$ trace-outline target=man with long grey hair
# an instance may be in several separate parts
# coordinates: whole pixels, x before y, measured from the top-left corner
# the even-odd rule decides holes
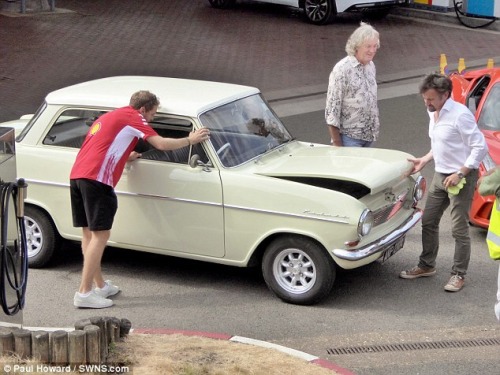
[[[337,146],[347,146],[370,147],[378,137],[380,125],[377,97],[376,69],[372,60],[380,46],[379,33],[369,24],[361,22],[360,26],[354,31],[348,39],[345,48],[347,55],[335,65],[329,77],[329,82],[325,113],[325,117],[328,127],[332,145]]]

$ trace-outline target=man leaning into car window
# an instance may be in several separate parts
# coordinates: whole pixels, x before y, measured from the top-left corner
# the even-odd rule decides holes
[[[138,91],[132,95],[129,105],[104,114],[93,123],[88,132],[71,171],[70,178],[71,203],[74,227],[82,227],[82,240],[83,266],[81,284],[74,296],[74,306],[84,308],[105,308],[114,305],[110,298],[121,290],[109,280],[104,280],[101,270],[101,259],[108,240],[117,208],[117,199],[114,189],[122,174],[127,161],[137,160],[141,155],[133,150],[139,139],[143,139],[159,150],[173,150],[199,143],[208,139],[209,135],[208,129],[204,128],[190,132],[188,137],[177,139],[160,137],[148,123],[153,120],[159,106],[159,99],[149,91]]]
[[[451,99],[452,82],[448,76],[437,74],[427,75],[420,85],[419,90],[429,114],[429,128],[428,132],[431,142],[431,149],[424,157],[408,159],[414,164],[412,173],[418,172],[430,161],[434,161],[434,175],[430,185],[422,219],[422,251],[417,266],[399,273],[401,278],[410,279],[432,276],[436,273],[436,260],[439,248],[439,224],[445,210],[450,207],[452,237],[456,240],[451,277],[444,288],[448,292],[458,292],[463,288],[471,254],[471,242],[469,232],[469,218],[468,214],[478,177],[478,167],[488,151],[485,139],[477,125],[474,116],[466,106]]]
[[[371,25],[361,22],[360,26],[352,33],[347,42],[345,48],[347,55],[335,65],[330,75],[326,102],[325,117],[328,127],[332,145],[341,146],[370,147],[377,138],[379,133],[379,114],[377,100],[376,68],[372,60],[380,46],[379,34]]]

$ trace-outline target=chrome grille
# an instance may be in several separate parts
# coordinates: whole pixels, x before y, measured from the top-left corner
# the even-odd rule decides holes
[[[385,206],[373,212],[374,216],[374,227],[384,223],[396,214],[404,205],[408,192],[406,192],[398,197],[393,203]]]

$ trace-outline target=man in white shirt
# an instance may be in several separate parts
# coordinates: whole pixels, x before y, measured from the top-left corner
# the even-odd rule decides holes
[[[436,271],[436,259],[439,248],[439,224],[445,210],[449,207],[452,221],[452,235],[455,241],[455,252],[451,278],[444,288],[447,291],[456,292],[462,289],[470,260],[471,244],[469,233],[468,214],[478,176],[478,167],[488,151],[484,137],[478,128],[474,116],[467,107],[451,99],[452,83],[448,77],[440,74],[430,74],[424,78],[419,88],[430,117],[429,128],[429,136],[431,140],[431,152],[420,158],[408,159],[415,164],[412,173],[420,171],[432,159],[435,164],[435,171],[429,190],[422,220],[422,252],[417,266],[400,273],[400,278],[411,279],[435,275]],[[456,192],[456,188],[460,186],[464,178],[466,183]]]

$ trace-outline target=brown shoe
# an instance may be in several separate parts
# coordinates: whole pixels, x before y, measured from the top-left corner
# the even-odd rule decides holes
[[[463,287],[465,281],[463,276],[457,275],[453,275],[445,286],[444,289],[447,291],[452,292],[456,292],[460,291]]]
[[[409,270],[402,271],[399,276],[402,278],[407,279],[415,279],[415,278],[432,276],[437,273],[435,268],[423,269],[417,266],[416,266]]]

